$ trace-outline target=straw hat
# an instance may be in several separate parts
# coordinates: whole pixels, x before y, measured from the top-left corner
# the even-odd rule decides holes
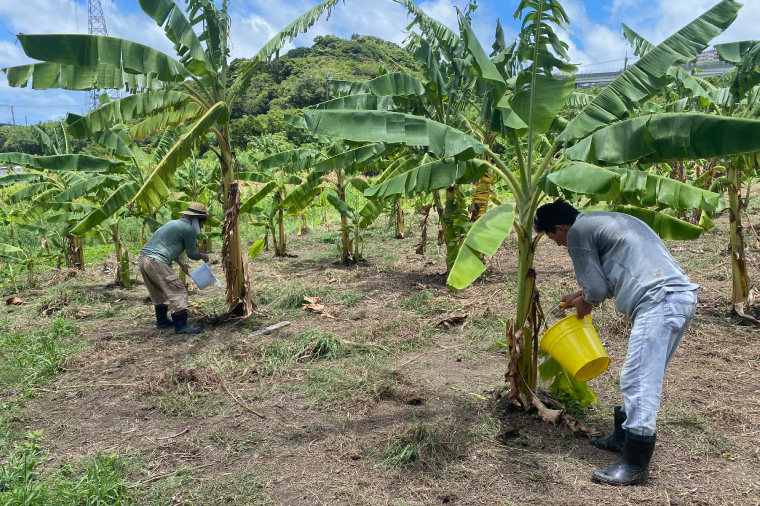
[[[213,215],[207,214],[207,207],[199,202],[194,202],[189,205],[187,210],[179,213],[187,216],[202,217],[206,218]]]

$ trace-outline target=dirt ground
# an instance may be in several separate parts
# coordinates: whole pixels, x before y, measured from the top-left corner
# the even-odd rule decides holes
[[[59,314],[75,318],[88,347],[67,359],[65,372],[27,401],[14,420],[32,430],[44,429],[43,446],[53,460],[87,457],[104,451],[134,456],[141,465],[130,477],[140,495],[139,504],[423,505],[587,505],[591,504],[760,505],[760,327],[745,324],[730,313],[730,268],[726,215],[718,218],[716,228],[697,241],[669,243],[670,250],[701,289],[698,313],[666,375],[650,484],[637,487],[610,487],[591,482],[591,472],[616,462],[616,456],[591,447],[587,439],[508,406],[503,397],[506,354],[492,341],[504,338],[501,321],[513,315],[516,259],[513,237],[498,251],[482,281],[455,295],[445,289],[443,251],[430,245],[425,257],[413,254],[419,237],[415,216],[408,216],[412,236],[399,240],[378,233],[366,240],[364,264],[347,268],[335,264],[335,229],[319,229],[289,240],[293,258],[274,259],[266,252],[250,263],[252,290],[261,314],[245,320],[224,321],[217,317],[224,309],[222,288],[190,292],[196,314],[190,320],[205,327],[200,335],[180,336],[153,328],[152,309],[141,281],[131,288],[104,288],[110,280],[98,264],[82,275],[18,296],[24,300],[68,294],[60,312],[40,316],[38,308],[3,306],[0,315],[22,329]],[[585,425],[611,430],[613,406],[621,402],[618,377],[626,353],[628,323],[609,300],[592,315],[612,363],[607,371],[590,383],[600,402],[571,413]],[[565,250],[543,240],[536,257],[538,281],[546,309],[575,287],[571,264]],[[415,428],[427,428],[439,445],[404,467],[387,464],[388,447]],[[287,364],[277,352],[316,332],[337,338],[344,352],[334,358],[311,359],[305,351]],[[757,234],[747,227],[747,255],[752,279],[760,279]],[[328,315],[300,310],[302,296],[318,296]],[[269,335],[252,335],[255,331],[286,320],[291,324]],[[757,207],[750,214],[759,223]]]

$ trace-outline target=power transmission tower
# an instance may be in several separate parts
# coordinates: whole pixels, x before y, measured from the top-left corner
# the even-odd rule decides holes
[[[107,27],[100,0],[88,0],[88,33],[94,35],[99,35],[108,36]],[[101,93],[97,90],[92,90],[88,92],[89,98],[88,103],[90,111],[99,107],[99,98]],[[119,90],[109,90],[108,93],[112,100],[116,100],[120,98]]]

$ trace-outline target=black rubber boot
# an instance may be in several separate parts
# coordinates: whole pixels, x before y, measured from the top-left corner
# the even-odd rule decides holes
[[[192,327],[187,324],[187,320],[188,316],[186,312],[181,313],[172,313],[173,324],[175,329],[175,334],[194,334],[200,332],[201,329],[198,327]]]
[[[624,448],[626,431],[622,426],[627,417],[621,406],[616,406],[614,409],[614,432],[608,437],[603,438],[599,437],[591,439],[591,445],[597,448],[613,452],[622,455]]]
[[[154,305],[155,310],[156,320],[156,328],[167,328],[173,326],[173,320],[168,318],[168,309],[167,305]]]
[[[592,476],[593,481],[611,485],[634,485],[647,483],[649,475],[649,464],[654,451],[656,436],[640,436],[627,431],[622,459],[616,464],[606,469],[595,471]]]

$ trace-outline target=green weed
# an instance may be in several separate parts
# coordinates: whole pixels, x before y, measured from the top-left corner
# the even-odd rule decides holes
[[[310,369],[306,374],[306,384],[301,387],[302,391],[317,405],[335,405],[356,402],[360,399],[377,399],[387,395],[396,383],[392,368],[383,362],[369,357],[361,357],[357,359],[326,367],[322,365]]]
[[[57,374],[63,370],[63,361],[70,354],[82,347],[77,328],[73,322],[61,318],[57,318],[49,324],[30,334],[25,334],[15,329],[11,328],[8,320],[0,320],[0,349],[5,350],[0,358],[0,386],[7,388],[11,387],[22,388],[33,386]]]
[[[393,467],[397,468],[412,467],[433,470],[440,470],[445,466],[449,459],[451,452],[436,429],[418,420],[412,426],[402,433],[392,437],[380,457],[380,465],[384,467]]]
[[[304,297],[315,297],[313,296],[323,297],[333,292],[332,287],[324,286],[319,286],[314,288],[300,287],[290,287],[283,290],[278,290],[279,296],[273,297],[268,306],[272,309],[300,309],[304,301]]]
[[[3,462],[0,466],[0,504],[36,506],[91,505],[134,505],[134,497],[125,478],[130,472],[129,460],[115,455],[98,454],[93,461],[80,461],[76,463],[64,461],[59,469],[43,474],[40,468],[45,460],[40,442],[42,431],[28,432],[22,441],[12,444],[6,432],[0,439],[0,450]]]
[[[416,312],[421,313],[427,312],[430,301],[434,298],[434,294],[429,290],[424,290],[413,294],[399,300],[397,304],[399,308]]]
[[[346,292],[339,295],[339,299],[347,306],[352,306],[366,299],[366,296],[350,292]]]

